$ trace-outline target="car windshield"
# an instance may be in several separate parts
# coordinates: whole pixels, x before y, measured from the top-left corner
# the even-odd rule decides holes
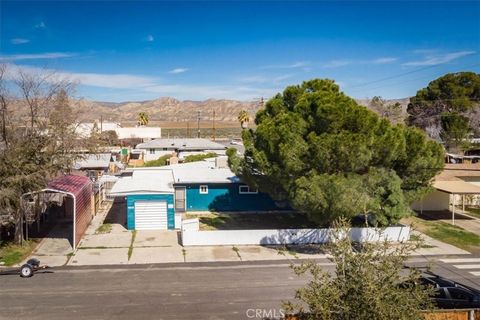
[[[429,280],[433,282],[439,286],[442,287],[454,287],[456,286],[454,282],[446,279],[440,278],[429,278]]]

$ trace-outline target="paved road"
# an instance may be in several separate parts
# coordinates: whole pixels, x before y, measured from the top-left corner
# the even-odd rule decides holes
[[[0,276],[0,319],[202,319],[259,319],[263,316],[277,317],[281,315],[280,310],[282,300],[291,299],[295,289],[303,284],[304,280],[293,275],[286,262],[229,263],[123,266],[90,268],[75,267],[55,269],[54,273],[38,274],[29,279],[23,279],[17,276]],[[434,267],[439,273],[480,288],[480,278],[449,263],[437,262]],[[416,257],[412,264],[425,265],[425,260]],[[326,269],[331,269],[331,264],[326,260],[320,261]]]

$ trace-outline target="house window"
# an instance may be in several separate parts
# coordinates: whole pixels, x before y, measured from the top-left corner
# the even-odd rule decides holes
[[[155,154],[155,149],[149,149],[149,154]]]
[[[252,189],[247,185],[242,185],[240,186],[239,187],[239,194],[257,194],[258,192],[258,190],[256,189]]]
[[[208,185],[200,185],[200,194],[208,194]]]
[[[161,149],[164,151],[167,151],[169,149],[165,147]]]

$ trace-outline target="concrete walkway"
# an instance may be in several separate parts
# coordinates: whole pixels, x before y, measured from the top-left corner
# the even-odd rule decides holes
[[[73,266],[102,265],[168,263],[228,261],[257,261],[295,259],[321,259],[327,257],[317,245],[290,246],[286,249],[281,246],[213,246],[181,247],[180,232],[174,231],[139,231],[133,232],[126,229],[124,223],[119,217],[123,217],[124,213],[120,203],[110,203],[95,216],[74,254],[69,243],[65,243],[66,239],[58,238],[48,238],[43,241],[32,256],[40,258],[41,262],[53,266],[69,265]],[[461,255],[470,253],[453,246],[446,244],[422,234],[421,236],[425,241],[425,245],[413,254],[416,256],[447,255]],[[106,218],[112,227],[109,233],[97,234],[97,229],[103,224]]]
[[[38,258],[42,264],[54,266],[58,266],[65,265],[73,251],[73,247],[69,240],[72,236],[73,229],[72,226],[72,221],[68,221],[64,222],[60,221],[52,228],[47,237],[42,240],[33,252],[31,256]]]
[[[424,246],[412,254],[412,256],[421,256],[442,255],[468,255],[471,253],[469,252],[451,245],[432,238],[428,236],[417,231],[412,231],[412,234],[419,236],[424,242]]]

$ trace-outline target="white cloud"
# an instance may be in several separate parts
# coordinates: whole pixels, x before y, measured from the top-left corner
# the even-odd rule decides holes
[[[41,22],[35,25],[34,27],[38,29],[44,29],[46,28],[46,24],[42,21]]]
[[[426,53],[422,60],[412,61],[403,63],[404,66],[429,66],[442,64],[447,63],[466,56],[476,53],[475,51],[456,51],[458,52],[442,53],[431,53],[433,52]]]
[[[332,60],[322,65],[323,68],[334,68],[346,66],[352,63],[352,61],[351,60],[343,59],[339,59],[335,60]]]
[[[188,68],[176,68],[171,70],[167,73],[174,74],[178,74],[183,73],[189,70]]]
[[[25,44],[31,41],[29,39],[19,38],[14,38],[10,40],[11,43],[17,45],[21,44]]]
[[[310,62],[306,61],[298,61],[290,64],[286,64],[270,65],[262,66],[261,69],[284,69],[303,68],[308,67],[310,64]]]
[[[201,100],[211,98],[228,99],[249,100],[260,97],[269,97],[282,89],[280,88],[259,88],[255,86],[220,85],[165,84],[158,78],[141,75],[119,74],[83,73],[60,71],[56,72],[50,69],[45,69],[23,65],[7,64],[7,77],[11,79],[15,78],[20,69],[24,72],[34,74],[39,74],[50,73],[54,76],[48,78],[53,80],[62,79],[78,82],[79,85],[90,86],[104,88],[128,90],[133,91],[139,96],[148,93],[154,93],[160,96],[172,96],[181,99],[188,99]]]
[[[261,84],[268,83],[276,84],[282,82],[282,81],[290,78],[294,76],[291,74],[285,74],[283,75],[272,76],[260,75],[255,75],[242,77],[238,79],[240,82],[249,83]]]
[[[392,63],[398,60],[397,58],[391,57],[383,57],[375,59],[374,59],[370,61],[371,63],[376,64],[387,64]]]
[[[10,61],[27,60],[46,59],[50,59],[65,58],[75,56],[75,54],[71,53],[53,52],[51,53],[27,54],[2,55],[0,55],[0,61],[5,60]]]
[[[155,39],[153,35],[149,35],[146,37],[146,41],[149,42],[153,42]]]
[[[106,88],[127,89],[138,89],[154,85],[158,79],[152,77],[126,74],[111,74],[89,73],[79,73],[73,72],[57,71],[50,69],[45,69],[21,65],[8,64],[8,73],[10,78],[14,78],[16,74],[20,71],[33,74],[51,73],[56,76],[51,79],[67,79],[71,81],[77,82],[82,85]]]

